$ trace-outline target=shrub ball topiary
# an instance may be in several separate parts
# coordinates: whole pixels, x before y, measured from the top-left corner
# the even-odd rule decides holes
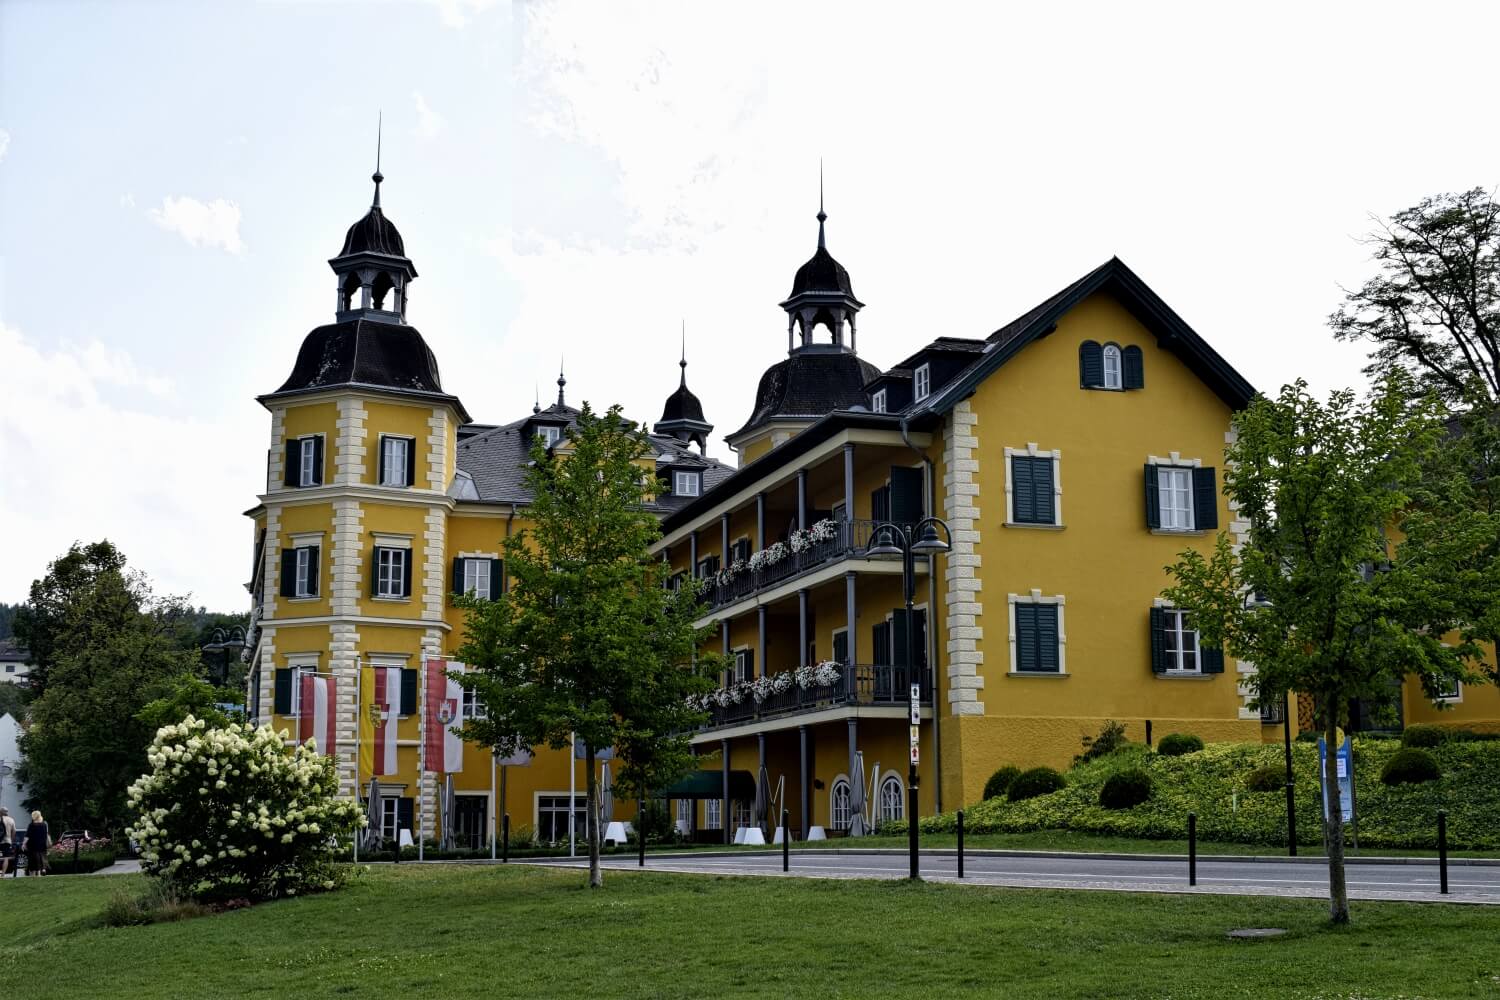
[[[1021,773],[1011,782],[1007,794],[1009,800],[1015,802],[1037,797],[1056,791],[1064,787],[1066,783],[1062,775],[1050,767],[1036,767]]]
[[[1380,778],[1385,785],[1416,784],[1437,780],[1441,777],[1441,770],[1435,758],[1426,750],[1415,748],[1407,748],[1396,752],[1382,768]]]
[[[1204,750],[1204,744],[1201,738],[1193,734],[1173,733],[1165,736],[1158,742],[1157,751],[1162,756],[1180,756]]]
[[[1429,724],[1415,724],[1405,728],[1401,736],[1402,745],[1406,747],[1423,748],[1432,748],[1440,745],[1449,739],[1449,733],[1441,727]]]
[[[1115,772],[1106,780],[1100,791],[1099,804],[1107,809],[1128,809],[1140,804],[1149,799],[1153,790],[1153,783],[1151,777],[1139,768]]]
[[[1111,754],[1127,745],[1126,728],[1124,724],[1114,720],[1106,720],[1097,736],[1082,736],[1083,753],[1075,757],[1075,763],[1091,761]]]
[[[1285,774],[1284,769],[1273,766],[1265,766],[1256,769],[1247,776],[1244,783],[1247,790],[1251,792],[1271,792],[1283,790],[1285,783]]]
[[[987,781],[983,791],[983,799],[987,800],[1005,796],[1012,783],[1021,773],[1019,768],[1013,765],[1004,765],[996,770]]]

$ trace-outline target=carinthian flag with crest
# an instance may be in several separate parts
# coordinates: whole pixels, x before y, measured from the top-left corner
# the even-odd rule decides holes
[[[335,719],[336,715],[336,682],[333,676],[319,676],[311,672],[304,672],[300,679],[300,701],[298,717],[298,743],[305,743],[314,739],[316,748],[320,753],[332,755],[336,752]]]
[[[463,726],[463,690],[458,681],[447,675],[450,670],[457,672],[462,670],[463,664],[443,659],[425,659],[424,664],[424,749],[426,770],[447,773],[462,771],[463,763],[463,739],[452,731]]]
[[[398,667],[364,667],[361,684],[371,693],[361,721],[361,782],[370,777],[397,775],[397,725],[400,712],[402,670]]]

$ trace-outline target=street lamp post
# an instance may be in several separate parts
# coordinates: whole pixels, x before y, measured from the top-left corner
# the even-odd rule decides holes
[[[231,654],[237,656],[242,655],[246,644],[245,630],[237,625],[229,629],[215,628],[211,634],[210,642],[200,647],[203,653],[219,653],[218,682],[221,687],[227,683],[229,658]]]
[[[945,521],[935,517],[926,517],[913,525],[905,526],[885,521],[875,526],[872,536],[875,543],[866,553],[869,558],[901,558],[906,617],[905,658],[912,686],[911,713],[911,749],[908,773],[908,802],[907,809],[909,852],[909,877],[915,881],[919,876],[918,793],[918,754],[920,722],[919,709],[920,681],[917,677],[914,619],[915,557],[935,555],[951,550],[951,531]],[[940,526],[945,537],[939,537],[937,530]]]

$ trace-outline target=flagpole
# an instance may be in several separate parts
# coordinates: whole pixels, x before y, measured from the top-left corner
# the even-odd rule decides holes
[[[570,732],[569,752],[568,757],[570,764],[570,790],[568,814],[569,844],[569,858],[575,857],[575,812],[576,790],[576,734]]]
[[[490,802],[492,815],[491,820],[491,860],[496,860],[497,841],[499,830],[499,807],[496,797],[496,765],[497,757],[492,749],[491,760]]]
[[[355,776],[354,781],[355,803],[359,803],[359,794],[361,779],[360,770],[361,730],[362,660],[358,655],[355,662],[355,702],[354,709],[355,735],[354,766]],[[360,831],[357,826],[353,838],[353,860],[357,865],[359,858],[359,849]]]
[[[427,720],[427,665],[425,656],[420,660],[419,683],[419,693],[421,709],[419,713],[419,735],[418,810],[421,816],[421,832],[423,836],[419,836],[417,841],[419,862],[424,860],[425,816],[426,785],[425,778],[425,731]]]

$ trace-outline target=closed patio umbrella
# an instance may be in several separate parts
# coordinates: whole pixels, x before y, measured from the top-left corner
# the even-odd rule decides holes
[[[369,789],[367,804],[367,825],[363,839],[363,845],[366,850],[372,852],[379,850],[381,846],[381,824],[383,809],[378,780],[372,777]]]
[[[770,796],[768,772],[766,766],[762,764],[759,770],[753,807],[753,821],[755,825],[761,828],[763,834],[767,834],[767,818]]]
[[[865,769],[862,751],[856,751],[851,784],[850,808],[851,820],[849,835],[855,837],[867,835],[870,831],[866,821]]]
[[[453,850],[456,846],[456,832],[454,828],[456,808],[454,783],[452,774],[447,774],[445,778],[445,784],[440,799],[442,837],[440,843],[440,847],[445,850]]]
[[[601,765],[600,781],[598,791],[598,807],[599,811],[598,822],[599,835],[602,843],[603,835],[612,819],[614,810],[614,799],[610,764],[607,759]]]

